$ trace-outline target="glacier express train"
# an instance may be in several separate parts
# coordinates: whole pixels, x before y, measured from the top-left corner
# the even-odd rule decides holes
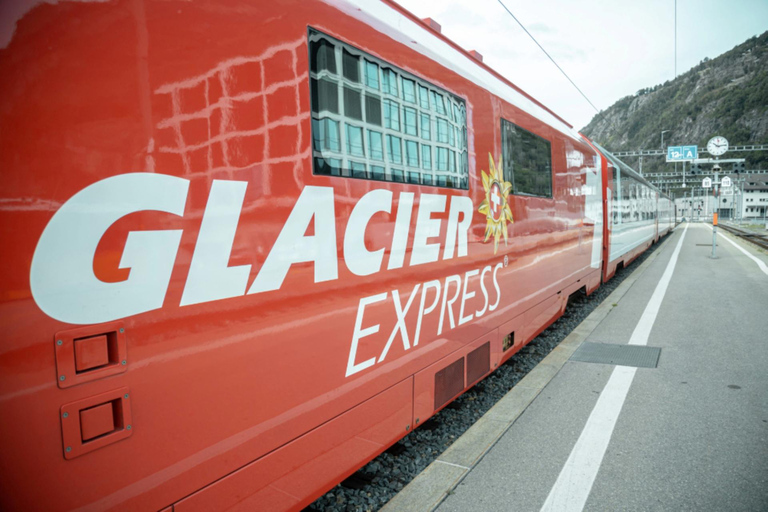
[[[0,316],[4,332],[0,346],[0,507],[4,510],[299,510],[391,445],[504,362],[562,314],[572,293],[592,292],[674,226],[672,201],[623,163],[581,135],[568,123],[443,35],[434,20],[420,20],[389,0],[272,2],[117,0],[110,2],[26,2],[2,21],[0,125],[0,227],[3,241]]]

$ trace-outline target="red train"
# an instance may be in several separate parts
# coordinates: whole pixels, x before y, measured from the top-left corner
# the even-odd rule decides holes
[[[672,201],[621,162],[587,140],[563,120],[442,35],[434,22],[419,20],[392,2],[117,1],[109,2],[18,3],[2,23],[0,125],[2,260],[0,374],[0,507],[4,510],[298,510],[388,447],[501,364],[561,315],[570,295],[580,290],[591,292],[673,227]]]

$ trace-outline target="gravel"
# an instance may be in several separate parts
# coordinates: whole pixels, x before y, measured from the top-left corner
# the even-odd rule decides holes
[[[432,462],[494,405],[551,351],[603,301],[621,282],[657,248],[658,244],[653,246],[625,269],[619,270],[613,278],[588,297],[577,295],[560,318],[494,372],[402,439],[391,448],[367,464],[348,480],[338,485],[317,500],[303,511],[350,512],[377,511]]]

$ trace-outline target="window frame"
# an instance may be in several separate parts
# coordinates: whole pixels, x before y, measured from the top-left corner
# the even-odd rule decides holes
[[[505,180],[510,182],[512,185],[511,195],[549,199],[554,199],[554,185],[555,185],[553,160],[552,145],[552,141],[520,126],[500,116],[500,126],[502,157],[502,174]],[[511,163],[507,157],[507,145],[505,123],[510,125],[524,134],[532,137],[536,140],[542,141],[547,144],[548,150],[549,180],[549,194],[547,195],[519,191],[515,179],[514,166],[508,174],[507,167]]]
[[[469,156],[467,136],[467,111],[466,100],[392,64],[312,27],[308,27],[308,60],[310,95],[311,158],[313,175],[360,179],[464,190],[469,190]],[[328,121],[335,122],[339,129],[339,139],[333,143],[338,150],[331,149],[315,131],[317,126]],[[347,133],[351,130],[362,129],[363,156],[351,153]],[[372,149],[380,149],[369,142],[371,130],[381,135],[384,157],[382,161],[370,154]],[[454,155],[453,165],[446,165],[446,170],[438,170],[436,163],[439,148],[447,154]],[[390,137],[398,137],[401,146],[398,160],[390,155]],[[442,142],[436,141],[438,117],[447,127],[448,137]],[[356,83],[346,76],[351,65],[348,55],[357,57]],[[369,103],[378,101],[380,106],[378,118],[369,119]],[[314,62],[313,52],[316,47],[322,47],[321,62]],[[349,104],[349,98],[361,99],[359,108]],[[438,111],[433,98],[441,98],[443,108]],[[369,80],[370,71],[377,71],[377,81]],[[397,85],[397,95],[393,94],[387,83]],[[325,105],[336,107],[336,111],[320,109]],[[397,117],[396,128],[386,122]],[[347,108],[354,108],[354,118],[347,114]],[[334,89],[337,93],[338,100],[330,99]],[[414,183],[414,172],[419,174],[419,183]],[[325,85],[322,91],[317,86],[322,80]],[[360,170],[360,163],[365,163],[365,173]],[[429,124],[425,129],[421,120],[428,120]],[[426,147],[429,153],[426,157],[422,154]],[[406,88],[411,94],[405,98]],[[347,90],[354,90],[356,94],[349,94]],[[332,165],[340,162],[338,169]],[[425,132],[430,138],[422,138]]]

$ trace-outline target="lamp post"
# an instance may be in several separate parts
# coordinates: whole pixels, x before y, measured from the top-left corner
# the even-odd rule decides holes
[[[664,150],[664,134],[673,130],[662,130],[661,133],[661,147],[662,153]],[[677,163],[675,160],[675,174],[677,171]]]
[[[693,202],[694,196],[693,198],[694,191],[693,186],[690,191],[690,209],[688,210],[690,213],[689,218],[688,216],[688,221],[691,222],[693,221]]]
[[[661,149],[663,152],[664,148],[664,134],[671,131],[672,130],[665,130],[661,131]]]

